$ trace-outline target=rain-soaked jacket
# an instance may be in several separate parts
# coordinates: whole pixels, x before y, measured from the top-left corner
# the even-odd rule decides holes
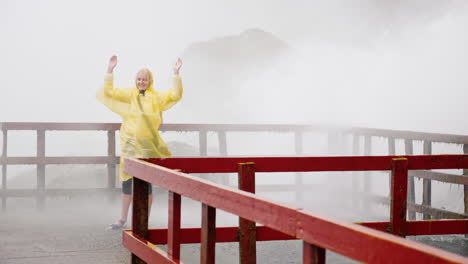
[[[183,91],[181,78],[177,75],[173,77],[173,87],[167,91],[157,91],[153,89],[152,76],[150,76],[150,85],[143,95],[136,87],[121,89],[113,87],[113,74],[106,74],[104,85],[97,93],[97,99],[111,110],[122,117],[122,124],[120,130],[121,149],[120,172],[120,180],[125,181],[132,177],[124,172],[123,161],[123,157],[136,157],[140,158],[161,157],[170,157],[171,153],[159,134],[159,128],[162,122],[162,112],[170,108],[181,99]]]

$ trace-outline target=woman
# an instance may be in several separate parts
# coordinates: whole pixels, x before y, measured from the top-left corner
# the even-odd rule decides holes
[[[173,69],[174,74],[173,81],[173,87],[168,91],[156,91],[153,87],[153,74],[146,68],[142,69],[137,73],[135,83],[136,87],[121,89],[113,88],[113,71],[117,64],[117,56],[111,56],[109,63],[107,73],[105,77],[104,85],[97,95],[97,99],[105,105],[111,110],[122,117],[122,124],[120,130],[121,149],[120,172],[120,179],[122,182],[122,206],[120,219],[110,225],[108,229],[119,229],[125,226],[128,215],[128,210],[132,200],[132,177],[124,172],[123,162],[125,157],[149,158],[152,157],[170,157],[171,154],[165,143],[159,135],[159,127],[162,122],[162,112],[167,110],[180,100],[183,92],[182,83],[179,73],[182,63],[179,57]],[[153,198],[151,184],[149,187],[149,208],[150,210]]]

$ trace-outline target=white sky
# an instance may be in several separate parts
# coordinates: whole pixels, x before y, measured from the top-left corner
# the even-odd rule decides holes
[[[294,52],[281,60],[282,65],[274,65],[256,80],[248,80],[243,88],[260,87],[256,92],[268,99],[260,109],[253,100],[248,106],[250,119],[246,120],[237,119],[232,121],[273,122],[301,122],[328,121],[367,126],[468,134],[468,122],[462,122],[468,112],[466,107],[468,78],[466,72],[468,65],[468,10],[462,1],[398,1],[382,0],[377,3],[371,0],[297,1],[266,0],[192,1],[188,0],[170,1],[119,1],[1,0],[0,5],[0,81],[2,88],[0,103],[0,121],[118,122],[119,118],[95,101],[95,91],[101,85],[108,58],[115,53],[120,57],[115,81],[123,86],[132,85],[134,73],[141,67],[150,67],[157,75],[157,86],[168,87],[172,63],[190,43],[227,35],[235,35],[248,28],[259,28],[274,34],[296,48]],[[276,112],[274,117],[268,115],[268,106],[277,105],[283,97],[284,85],[289,87],[288,93],[299,94],[301,99],[290,103],[289,111]],[[191,117],[177,108],[165,122],[204,122],[203,117]],[[393,99],[405,97],[398,109],[391,103]],[[278,80],[272,79],[278,72],[286,74]],[[401,115],[406,113],[409,117],[402,121]]]
[[[1,82],[4,89],[2,99],[0,121],[96,121],[96,115],[91,114],[98,109],[102,110],[94,99],[94,91],[102,82],[102,77],[109,56],[116,53],[120,58],[116,81],[126,85],[131,85],[134,72],[143,66],[148,66],[160,76],[167,76],[168,82],[172,63],[187,45],[195,41],[205,40],[218,36],[236,34],[249,27],[268,27],[275,13],[260,12],[260,6],[268,1],[251,4],[247,1],[68,1],[26,1],[0,1],[1,32],[2,38]],[[112,115],[106,115],[102,122]]]

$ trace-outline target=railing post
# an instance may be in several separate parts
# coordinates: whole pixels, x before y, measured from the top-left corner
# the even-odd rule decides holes
[[[7,134],[8,130],[4,128],[2,130],[3,134],[3,138],[2,155],[3,163],[2,168],[2,210],[6,210],[7,198],[6,192],[7,190],[7,166],[6,162],[7,154],[7,144],[8,146]]]
[[[415,185],[414,178],[412,175],[408,175],[408,203],[411,204],[415,204]],[[409,139],[405,139],[405,154],[408,155],[413,155],[413,141]],[[410,210],[409,212],[408,210],[408,219],[411,220],[415,220],[416,218],[416,214],[414,211]]]
[[[392,160],[392,186],[391,191],[390,224],[390,232],[396,235],[400,236],[405,237],[407,232],[407,223],[406,219],[407,203],[407,188],[408,166],[408,160],[405,158],[398,158]]]
[[[115,189],[116,185],[116,165],[113,163],[108,163],[107,166],[108,182],[107,186],[109,193],[109,200],[111,201],[113,200],[115,196],[113,194],[112,190]],[[115,131],[113,130],[108,130],[107,132],[108,144],[108,158],[115,158],[116,156],[115,137]]]
[[[199,131],[199,152],[201,157],[207,156],[207,131]]]
[[[423,179],[423,199],[422,204],[429,207],[431,206],[431,198],[432,194],[431,189],[431,180],[429,179]],[[432,142],[428,141],[424,141],[423,150],[424,155],[431,155],[432,151]],[[423,218],[424,220],[431,219],[431,215],[427,214],[423,214]]]
[[[396,152],[395,142],[395,138],[388,138],[388,151],[389,155],[394,156]]]
[[[329,131],[328,134],[328,152],[327,150],[328,155],[333,156],[337,154],[338,135],[338,133],[334,131]]]
[[[352,188],[353,192],[352,201],[352,205],[355,209],[359,206],[359,202],[358,197],[356,197],[360,189],[360,172],[356,171],[352,171]],[[352,153],[353,156],[359,156],[360,142],[360,136],[357,134],[353,134]]]
[[[365,137],[364,146],[364,155],[367,156],[371,155],[372,142],[371,141],[371,136],[366,135]]]
[[[308,243],[304,241],[303,244],[303,263],[306,264],[325,264],[326,262],[325,253],[325,249],[316,246]]]
[[[219,152],[220,156],[227,156],[227,147],[226,132],[224,131],[218,131],[218,138]]]
[[[295,146],[295,151],[296,155],[302,155],[303,153],[303,133],[300,131],[296,131],[294,132]]]
[[[38,159],[37,168],[37,198],[36,203],[37,207],[39,210],[43,210],[45,206],[45,130],[40,129],[36,131],[37,133],[37,161]]]
[[[143,180],[133,177],[133,195],[132,218],[132,228],[133,234],[139,238],[139,239],[148,240],[148,192],[149,184]],[[138,257],[132,253],[132,263],[135,264],[146,263]]]
[[[388,140],[388,155],[393,156],[395,156],[396,152],[395,143],[395,139],[391,137],[389,137]],[[391,189],[391,171],[388,176],[389,190],[389,195],[390,197]]]
[[[168,243],[167,247],[168,249],[168,253],[172,258],[174,260],[180,260],[180,251],[181,245],[180,247],[181,213],[181,197],[179,194],[169,191],[168,218],[168,235],[167,239]]]
[[[200,264],[215,264],[215,256],[216,234],[216,208],[211,207],[205,204],[202,204],[202,226],[201,231]]]
[[[464,185],[464,214],[468,215],[468,185]],[[468,154],[468,144],[464,144],[463,147],[464,154]],[[463,175],[466,177],[468,177],[468,169],[463,169]],[[466,234],[465,237],[468,237],[468,234]]]
[[[366,195],[370,194],[371,190],[372,183],[371,181],[370,172],[366,171],[364,173],[364,194]],[[364,155],[366,156],[370,156],[371,154],[371,150],[372,146],[371,136],[366,135],[364,138]],[[364,201],[364,209],[368,210],[369,208],[370,210],[370,203],[367,198]]]
[[[218,136],[218,140],[219,152],[220,156],[224,157],[228,155],[227,152],[227,146],[226,131],[217,131]],[[229,175],[221,175],[217,176],[220,177],[221,183],[225,185],[229,185]]]
[[[303,177],[302,173],[298,172],[295,175],[295,179],[296,201],[302,201],[303,199],[303,191],[304,193],[303,186]],[[295,154],[298,155],[302,155],[303,153],[303,133],[300,131],[295,131],[294,133],[295,147]]]
[[[328,148],[327,155],[332,156],[336,156],[338,151],[337,152],[338,146],[339,137],[338,132],[334,131],[329,131],[328,134]],[[330,177],[330,174],[326,174],[327,176],[327,185],[331,187],[331,186],[335,187],[336,184],[335,177]]]
[[[239,240],[239,264],[256,264],[256,223],[243,218],[239,216],[239,228],[238,232]],[[240,190],[246,191],[251,193],[255,193],[255,167],[254,163],[240,163],[238,169],[238,185]]]

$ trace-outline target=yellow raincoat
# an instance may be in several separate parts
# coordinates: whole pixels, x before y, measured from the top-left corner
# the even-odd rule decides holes
[[[183,91],[181,78],[177,75],[173,77],[173,87],[167,91],[156,91],[153,87],[153,79],[150,72],[150,86],[142,95],[136,87],[121,89],[113,88],[113,74],[106,74],[104,85],[97,93],[97,99],[111,110],[122,117],[122,124],[120,130],[121,149],[120,172],[120,181],[126,181],[132,177],[124,172],[123,161],[123,157],[135,157],[139,158],[162,157],[170,157],[171,153],[159,134],[159,128],[162,122],[162,112],[170,108],[181,99]]]

